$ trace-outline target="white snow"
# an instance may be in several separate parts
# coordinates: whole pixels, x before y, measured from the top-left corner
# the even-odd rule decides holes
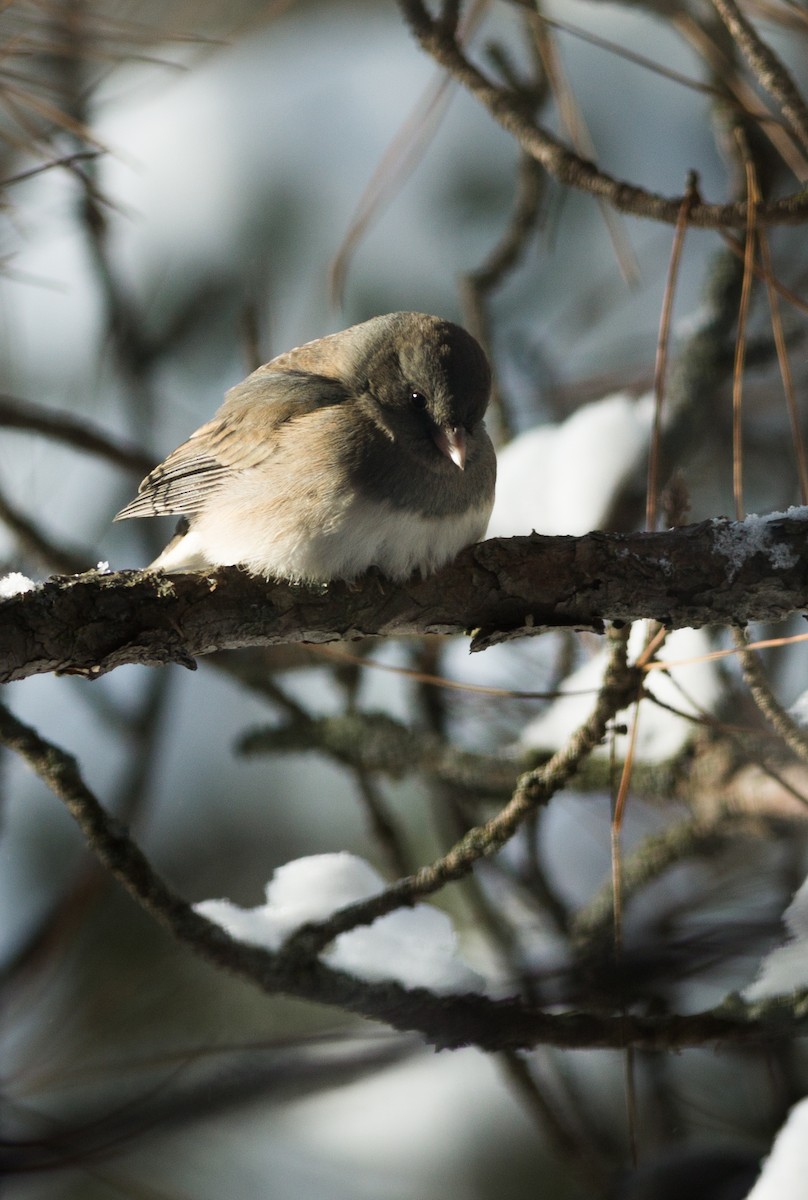
[[[540,426],[523,433],[498,452],[497,495],[487,537],[508,537],[533,531],[548,534],[582,534],[599,527],[605,519],[616,491],[643,460],[649,443],[653,413],[653,400],[649,393],[637,399],[622,391],[585,405],[560,424]]]
[[[808,1099],[803,1099],[791,1109],[786,1122],[777,1135],[770,1156],[764,1161],[761,1175],[747,1196],[747,1200],[803,1200],[808,1192]]]
[[[808,690],[804,690],[795,700],[788,710],[789,715],[796,724],[802,727],[808,726]]]
[[[520,740],[523,746],[552,750],[560,747],[589,715],[596,692],[600,688],[609,653],[604,649],[566,678],[561,690],[570,694],[561,696],[523,730]],[[713,662],[688,662],[670,669],[670,677],[663,671],[652,671],[647,675],[646,688],[661,701],[694,716],[701,710],[711,713],[718,704],[722,694],[719,671]],[[640,707],[635,754],[639,759],[649,762],[664,762],[677,756],[692,737],[695,727],[692,721],[660,707],[644,699]],[[670,634],[659,657],[670,661],[696,659],[709,653],[712,647],[707,634],[702,630],[682,629]],[[629,644],[630,659],[642,651],[645,635],[644,622],[634,625]],[[610,753],[608,746],[601,746],[595,753]]]
[[[784,914],[783,919],[790,938],[781,946],[773,950],[763,959],[756,979],[742,993],[747,1001],[754,1002],[808,988],[808,878],[800,887]]]
[[[453,926],[448,915],[430,905],[418,904],[412,908],[399,910],[338,937],[321,955],[329,965],[369,981],[394,980],[407,987],[425,987],[441,992],[481,990],[484,980],[460,958]],[[385,880],[365,860],[346,852],[312,856],[287,863],[277,869],[266,887],[266,904],[247,910],[227,900],[208,900],[195,905],[196,911],[219,925],[238,940],[278,950],[293,931],[308,922],[322,920],[344,905],[367,898],[385,890]]]
[[[10,598],[14,596],[34,590],[38,585],[33,581],[21,573],[17,572],[12,572],[0,578],[0,599]]]
[[[718,519],[713,522],[715,530],[714,544],[717,551],[725,555],[729,561],[732,579],[748,559],[758,553],[767,554],[774,569],[787,569],[796,565],[798,558],[796,552],[787,547],[773,543],[772,522],[785,517],[808,517],[808,507],[794,506],[783,512],[773,512],[761,515],[749,513],[741,522],[729,524]]]

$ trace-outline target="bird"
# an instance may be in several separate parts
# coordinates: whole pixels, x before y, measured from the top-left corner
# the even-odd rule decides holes
[[[461,549],[484,538],[494,499],[497,457],[483,420],[492,384],[489,363],[479,343],[457,323],[420,312],[396,312],[382,315],[279,354],[227,392],[221,409],[143,479],[135,498],[116,515],[115,520],[173,514],[180,518],[175,535],[148,569],[169,574],[237,565],[254,575],[311,584],[352,581],[372,568],[394,582],[430,574],[455,558]]]

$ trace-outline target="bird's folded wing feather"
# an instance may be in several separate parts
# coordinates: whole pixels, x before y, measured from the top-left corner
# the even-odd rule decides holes
[[[115,520],[170,514],[192,516],[235,474],[257,466],[271,457],[277,443],[277,432],[287,423],[314,411],[341,402],[347,395],[343,386],[333,379],[319,378],[300,372],[261,368],[228,393],[225,403],[214,418],[194,432],[189,439],[175,450],[141,482],[137,496],[116,515]]]

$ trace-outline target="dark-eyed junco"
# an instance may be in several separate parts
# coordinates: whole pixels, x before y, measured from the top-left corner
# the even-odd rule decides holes
[[[163,571],[185,571],[238,563],[254,574],[315,582],[354,578],[373,566],[394,580],[435,570],[484,535],[493,504],[496,469],[495,453],[483,423],[490,387],[489,365],[478,343],[458,325],[420,312],[383,315],[281,354],[229,391],[216,416],[193,434],[142,482],[137,496],[115,519],[177,513],[182,519],[175,536],[151,568]]]

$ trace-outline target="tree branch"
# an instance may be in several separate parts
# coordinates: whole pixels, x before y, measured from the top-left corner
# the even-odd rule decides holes
[[[602,686],[589,716],[568,740],[545,764],[521,775],[509,801],[498,813],[483,825],[473,827],[441,858],[393,884],[383,892],[339,909],[324,921],[303,926],[289,938],[281,953],[292,956],[302,952],[308,956],[321,950],[340,934],[361,924],[367,924],[403,905],[407,905],[469,875],[477,862],[492,855],[506,843],[536,808],[545,804],[570,781],[581,763],[604,738],[610,721],[635,698],[642,685],[642,672],[627,663],[628,626],[620,631],[611,631],[612,649]]]
[[[592,162],[566,147],[547,130],[536,123],[521,96],[491,80],[465,56],[453,33],[439,20],[433,19],[422,0],[397,0],[404,18],[423,50],[442,66],[473,95],[517,142],[524,151],[535,159],[558,183],[587,192],[603,200],[619,211],[675,225],[685,196],[667,197],[608,174]],[[702,228],[743,228],[746,223],[746,200],[730,204],[717,204],[698,201],[688,210],[688,224]],[[790,195],[756,207],[756,220],[763,225],[802,223],[808,214],[808,198],[803,189]],[[792,105],[788,111],[798,118],[799,110]],[[766,79],[772,84],[776,80],[769,74]],[[781,72],[775,82],[783,83]]]
[[[89,423],[84,417],[78,418],[68,413],[54,410],[5,394],[0,394],[0,427],[40,434],[68,445],[75,449],[95,455],[136,474],[146,475],[154,466],[154,457],[138,447],[120,440]]]
[[[79,549],[62,545],[46,534],[35,521],[16,505],[0,489],[0,521],[15,537],[19,546],[47,568],[70,573],[84,571],[93,560],[92,555],[83,553]]]
[[[125,663],[159,665],[176,661],[193,668],[195,656],[245,646],[348,640],[370,636],[473,633],[472,649],[557,627],[602,630],[605,623],[651,618],[670,628],[775,620],[808,607],[808,508],[739,522],[717,519],[664,532],[623,534],[595,532],[579,537],[533,535],[483,542],[464,551],[452,565],[430,578],[396,586],[372,574],[353,586],[338,583],[319,589],[252,577],[236,568],[174,576],[138,571],[56,578],[35,590],[0,602],[0,683],[48,672],[83,674],[95,678]]]
[[[712,0],[713,5],[728,29],[735,43],[743,54],[761,86],[778,102],[780,108],[803,147],[808,147],[808,108],[792,77],[781,60],[759,36],[754,27],[746,18],[734,0]]]
[[[544,1044],[568,1048],[622,1048],[630,1044],[650,1049],[672,1049],[718,1042],[751,1043],[804,1028],[803,1005],[790,997],[787,1004],[775,1002],[749,1007],[733,1000],[715,1009],[692,1014],[657,1017],[625,1013],[609,1014],[578,1012],[551,1013],[515,997],[497,1001],[483,994],[471,993],[439,996],[423,988],[408,989],[394,982],[371,983],[335,970],[318,959],[304,960],[236,941],[196,911],[162,880],[120,823],[111,817],[86,785],[73,758],[0,706],[0,742],[21,756],[65,804],[99,860],[145,910],[182,943],[211,964],[247,980],[267,993],[282,993],[335,1006],[372,1019],[384,1021],[396,1029],[417,1031],[438,1048],[457,1048],[471,1043],[487,1050],[518,1049]]]

